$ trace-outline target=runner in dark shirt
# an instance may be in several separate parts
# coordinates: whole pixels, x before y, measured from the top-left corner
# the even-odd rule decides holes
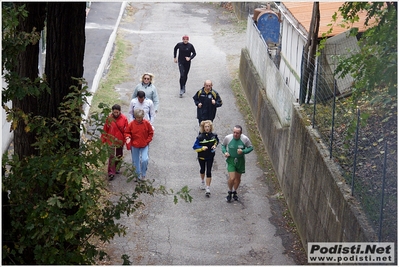
[[[174,48],[174,63],[178,63],[180,74],[180,81],[179,79],[180,87],[180,98],[185,92],[185,87],[187,80],[191,64],[191,60],[196,56],[196,52],[194,46],[190,43],[188,42],[189,38],[189,36],[185,35],[182,38],[183,42],[178,42]],[[179,50],[179,54],[177,58],[177,50]]]
[[[200,125],[201,121],[208,120],[213,121],[216,115],[217,108],[221,107],[223,103],[221,98],[218,92],[212,88],[213,86],[211,79],[204,82],[204,87],[197,92],[193,97],[194,102],[197,107],[197,118]]]

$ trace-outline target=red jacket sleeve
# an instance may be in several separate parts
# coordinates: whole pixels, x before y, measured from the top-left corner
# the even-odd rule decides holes
[[[131,138],[131,126],[133,121],[128,124],[127,125],[125,129],[124,134],[125,140],[127,137]]]

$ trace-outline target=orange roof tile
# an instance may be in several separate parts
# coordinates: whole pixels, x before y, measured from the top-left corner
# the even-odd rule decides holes
[[[313,2],[281,2],[297,21],[309,32],[312,15],[313,6]],[[327,25],[332,23],[332,17],[335,12],[339,15],[338,9],[345,2],[319,2],[320,18],[320,24],[318,38],[322,37],[322,34],[326,32],[331,28]],[[362,12],[364,13],[359,14],[359,22],[354,23],[351,27],[358,27],[360,32],[362,32],[366,30],[364,23],[366,16],[366,12]],[[332,34],[327,35],[330,36],[334,36],[348,30],[339,26],[334,26]],[[338,16],[337,23],[341,22],[342,18],[341,16]]]

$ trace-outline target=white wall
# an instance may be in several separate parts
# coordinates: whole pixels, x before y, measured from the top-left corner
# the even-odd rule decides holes
[[[281,59],[280,66],[279,70],[282,75],[290,88],[293,95],[296,99],[299,99],[300,84],[301,68],[303,48],[306,43],[306,39],[300,33],[293,25],[290,20],[283,16],[282,17],[282,22],[281,55]]]
[[[247,39],[246,44],[248,52],[255,67],[265,88],[266,95],[272,104],[282,125],[286,126],[290,125],[293,103],[296,102],[296,98],[293,93],[293,92],[285,82],[285,78],[279,71],[272,60],[268,55],[267,46],[255,24],[254,24],[252,19],[249,15],[247,25]]]

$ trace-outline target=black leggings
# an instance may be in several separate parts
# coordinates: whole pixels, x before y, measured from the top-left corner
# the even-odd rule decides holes
[[[180,81],[179,79],[180,84],[180,88],[183,89],[185,86],[188,78],[188,74],[190,69],[191,63],[190,61],[183,63],[179,62],[178,67],[179,65],[180,77]]]
[[[214,160],[213,158],[206,160],[198,159],[200,167],[200,174],[204,174],[205,172],[205,167],[206,169],[206,177],[212,177],[211,172]]]

